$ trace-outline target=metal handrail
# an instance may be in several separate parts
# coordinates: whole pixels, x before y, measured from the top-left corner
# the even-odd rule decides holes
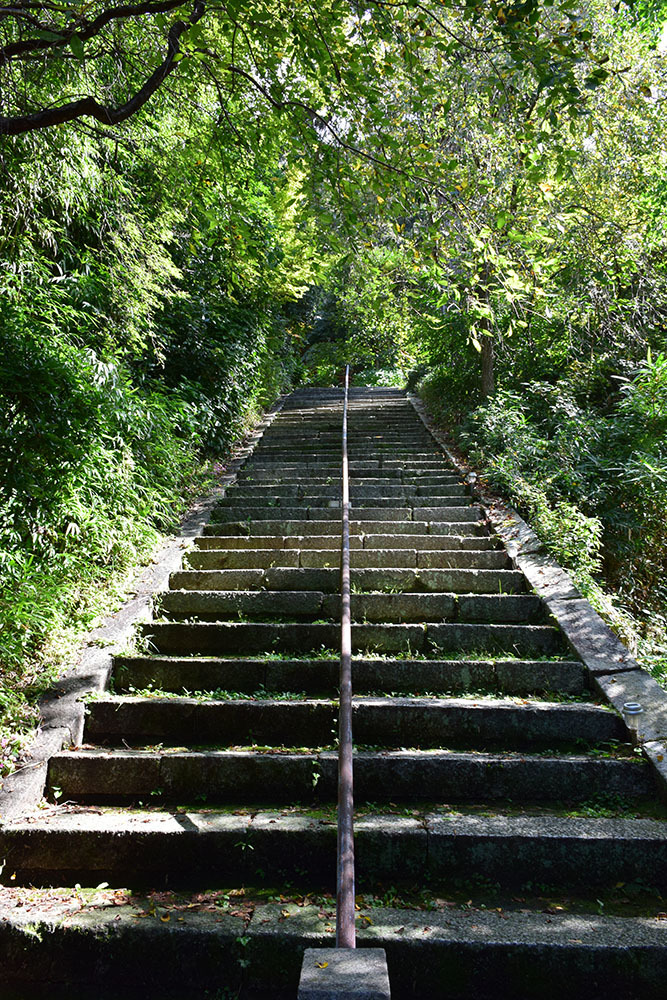
[[[351,633],[349,518],[349,478],[347,429],[349,393],[349,364],[345,370],[345,386],[342,429],[342,514],[341,537],[341,632],[339,722],[338,785],[337,881],[336,948],[356,948],[355,919],[355,886],[353,820],[352,696]]]

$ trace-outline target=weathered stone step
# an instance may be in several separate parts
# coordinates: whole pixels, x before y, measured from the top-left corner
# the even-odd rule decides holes
[[[620,717],[608,709],[581,703],[569,704],[486,699],[400,698],[385,696],[378,698],[366,696],[353,701],[353,728],[356,744],[392,747],[528,750],[553,749],[584,743],[593,746],[627,737],[627,731]],[[141,746],[158,742],[168,746],[225,746],[258,743],[285,747],[330,745],[337,727],[338,705],[330,700],[235,699],[222,701],[172,697],[163,699],[107,695],[88,704],[84,740],[95,744]]]
[[[59,790],[61,800],[102,801],[149,801],[210,802],[288,803],[317,801],[335,802],[337,797],[337,754],[333,751],[289,753],[266,750],[159,751],[123,750],[72,750],[55,755],[50,762],[47,788]],[[365,802],[427,801],[449,803],[487,803],[511,801],[515,804],[591,801],[603,788],[606,794],[632,800],[649,798],[655,791],[652,770],[641,760],[580,755],[532,755],[524,753],[466,753],[442,750],[386,750],[354,752],[355,798],[358,808]]]
[[[403,433],[426,441],[433,446],[436,442],[413,412],[411,420],[409,410],[404,415],[394,414],[389,422],[384,416],[379,420],[371,419],[365,427],[365,420],[359,419],[359,415],[350,410],[350,418],[348,422],[348,434],[360,437],[375,437],[382,438],[389,436],[400,439]],[[293,417],[284,413],[270,425],[269,431],[270,435],[300,435],[305,430],[310,430],[322,437],[340,441],[342,429],[342,410],[334,417],[329,413],[324,421],[311,416],[306,420]]]
[[[441,486],[461,485],[461,477],[456,473],[415,474],[403,473],[402,470],[395,470],[382,476],[354,477],[355,485],[380,489],[385,485],[402,485],[406,487],[419,486]],[[289,485],[303,485],[303,476],[299,474],[286,475],[281,472],[256,470],[251,463],[238,473],[237,482],[241,485],[260,485],[269,487],[282,484]],[[340,468],[336,467],[331,475],[308,476],[308,483],[314,486],[329,485],[340,488]]]
[[[291,499],[296,498],[306,500],[312,499],[338,500],[340,496],[340,483],[335,483],[318,485],[309,481],[300,485],[294,484],[272,484],[265,486],[255,484],[247,485],[235,484],[228,489],[225,500],[240,497],[266,501]],[[416,498],[461,498],[469,493],[469,488],[458,484],[438,484],[431,486],[410,486],[399,484],[384,484],[376,486],[362,486],[352,483],[350,487],[350,496],[352,501],[361,499],[388,500],[398,498],[412,501]]]
[[[268,497],[246,496],[244,491],[232,489],[228,494],[220,499],[213,510],[213,517],[224,516],[229,508],[236,508],[245,503],[249,509],[256,512],[258,508],[281,508],[308,510],[316,508],[337,510],[337,519],[340,520],[340,494],[338,490],[330,490],[318,496],[312,493],[304,493],[300,496],[283,496],[274,492]],[[430,509],[467,507],[468,503],[466,496],[456,495],[426,497],[401,495],[397,496],[380,496],[372,493],[368,496],[350,496],[350,505],[352,510],[362,508],[378,509],[382,507],[397,508],[407,507],[419,510],[429,503]]]
[[[409,450],[387,449],[382,450],[366,446],[349,451],[349,460],[358,463],[380,463],[380,468],[391,469],[420,468],[425,464],[436,463],[441,468],[440,457],[435,453],[415,453]],[[252,464],[257,464],[266,468],[271,466],[275,469],[280,469],[285,462],[297,464],[303,468],[307,465],[315,469],[325,467],[337,462],[340,467],[340,449],[318,450],[302,453],[301,462],[295,462],[295,450],[301,452],[301,445],[294,445],[283,449],[259,449],[252,455]],[[446,466],[450,471],[452,466]]]
[[[486,549],[492,549],[505,555],[507,550],[498,547],[497,539],[488,536],[480,535],[477,531],[473,536],[453,533],[436,534],[434,530],[430,533],[421,535],[403,534],[364,534],[363,539],[363,548],[368,549],[385,549],[414,548],[420,552],[449,551],[462,549],[479,551]],[[435,524],[432,529],[437,529],[439,525]]]
[[[260,547],[259,542],[256,549],[201,549],[190,552],[184,557],[184,567],[195,570],[263,568],[277,567],[292,568],[340,568],[340,547],[333,545],[329,548],[289,548],[281,549]],[[511,561],[504,550],[430,550],[424,551],[406,548],[360,548],[351,546],[350,561],[352,570],[363,568],[408,568],[431,569],[445,568],[506,569],[511,568]]]
[[[364,429],[356,416],[349,421],[348,431],[349,435],[377,437],[394,437],[400,439],[404,433],[427,441],[434,445],[434,439],[419,420],[413,418],[414,419],[399,423],[398,418],[390,423],[383,422],[379,427],[376,421],[370,421],[370,428]],[[342,411],[340,418],[333,421],[330,416],[321,421],[312,418],[307,421],[292,418],[284,413],[272,423],[267,432],[272,435],[301,435],[306,425],[310,428],[320,437],[328,437],[334,440],[340,440],[342,428]]]
[[[341,441],[329,443],[316,441],[310,442],[303,439],[281,443],[260,443],[253,455],[258,461],[280,461],[287,457],[290,461],[335,461],[341,457]],[[441,451],[434,447],[417,448],[393,443],[377,444],[372,438],[358,439],[349,443],[348,452],[350,458],[358,461],[367,457],[373,460],[386,460],[417,462],[445,459]]]
[[[231,993],[259,1000],[292,1000],[296,996],[304,948],[333,944],[332,906],[305,905],[304,899],[266,904],[249,890],[225,912],[215,903],[225,900],[225,886],[216,893],[156,906],[155,897],[139,897],[131,904],[102,906],[81,902],[54,928],[54,900],[48,897],[41,906],[39,891],[31,893],[31,906],[6,903],[1,912],[0,931],[7,1000],[25,1000],[47,994],[51,1000],[69,1000],[74,982],[79,993],[107,1000],[183,1000],[183,982],[188,983],[188,995],[214,993],[222,980]],[[375,908],[359,912],[359,946],[385,947],[394,1000],[470,1000],[499,1000],[498,984],[511,984],[513,1000],[561,1000],[565,982],[568,998],[586,1000],[601,993],[629,1000],[657,1000],[667,979],[667,954],[664,922],[651,917],[635,918],[513,910],[469,906],[429,911]]]
[[[352,651],[431,653],[437,650],[473,650],[477,653],[495,653],[513,656],[552,656],[564,653],[564,642],[561,634],[556,628],[540,625],[487,625],[454,623],[450,624],[352,624]],[[331,624],[315,624],[247,623],[241,622],[188,624],[177,622],[153,622],[140,627],[140,634],[147,640],[154,651],[169,654],[213,655],[276,652],[297,652],[308,653],[322,649],[330,650],[338,648],[339,626]]]
[[[517,695],[551,692],[579,695],[586,690],[585,669],[580,662],[559,660],[418,660],[381,658],[367,659],[354,658],[352,666],[353,689],[357,694],[371,691],[440,692],[486,691]],[[224,690],[252,693],[260,691],[292,691],[337,696],[340,667],[339,659],[232,659],[187,657],[115,656],[113,677],[115,690],[154,688],[182,693],[197,691]]]
[[[464,536],[450,535],[371,535],[358,535],[350,534],[350,549],[374,550],[411,548],[423,552],[444,552],[492,550],[506,556],[504,549],[499,548],[494,538],[475,535]],[[200,536],[194,539],[195,548],[199,550],[222,550],[226,551],[263,549],[280,550],[302,549],[340,550],[341,535],[315,535],[272,535],[250,536],[244,535]]]
[[[309,891],[335,889],[335,818],[315,813],[272,810],[199,811],[194,808],[177,812],[96,810],[80,807],[11,825],[0,833],[0,848],[14,884],[60,885],[108,882],[175,888],[257,880],[259,868],[275,885],[289,881],[308,886]],[[621,882],[643,882],[660,890],[667,888],[667,823],[651,819],[578,818],[436,812],[426,810],[417,817],[386,814],[360,816],[355,823],[356,891],[372,891],[378,880],[404,886],[416,877],[444,886],[472,872],[483,871],[485,879],[515,890],[526,883],[546,882],[552,886],[581,889],[584,881],[589,892]],[[69,859],[70,867],[63,868],[63,859]]]
[[[255,452],[259,457],[267,451],[279,451],[293,454],[297,448],[300,456],[341,454],[341,428],[336,432],[324,432],[320,431],[304,434],[304,430],[296,430],[289,432],[276,430],[264,434]],[[435,445],[432,439],[407,429],[404,433],[384,434],[368,432],[348,432],[348,449],[352,454],[356,449],[378,453],[393,452],[397,454],[440,455],[441,451]]]
[[[543,602],[536,595],[428,593],[353,593],[351,599],[352,620],[358,622],[403,622],[444,621],[540,624],[547,620]],[[166,591],[156,598],[156,610],[165,618],[172,620],[226,621],[242,616],[259,622],[268,617],[288,615],[295,620],[330,619],[337,622],[340,618],[340,596],[336,593],[327,594],[315,591],[207,590],[198,589]],[[218,575],[233,574],[238,571],[219,571]],[[206,577],[208,573],[194,572],[197,578]],[[181,574],[174,574],[175,581]]]
[[[355,697],[352,712],[356,743],[391,747],[402,746],[517,750],[571,747],[577,742],[592,745],[625,738],[628,732],[619,716],[609,709],[584,703],[534,702],[496,699],[367,697]],[[241,698],[221,701],[192,698],[145,698],[116,695],[104,697],[89,703],[84,738],[89,742],[117,746],[122,743],[136,746],[157,742],[172,745],[202,746],[259,743],[280,746],[325,746],[331,742],[338,715],[337,705],[328,699]]]
[[[477,505],[462,506],[454,505],[432,507],[420,506],[409,507],[379,506],[367,506],[361,503],[351,505],[350,515],[352,520],[358,520],[357,512],[361,512],[364,519],[369,520],[439,522],[453,522],[476,521],[482,518],[481,508]],[[341,504],[332,502],[331,506],[293,506],[267,505],[259,506],[249,505],[242,507],[237,504],[227,506],[223,505],[216,507],[215,516],[222,522],[232,521],[237,523],[262,519],[272,512],[279,513],[281,517],[287,520],[332,520],[340,522],[341,516]]]
[[[378,476],[378,469],[384,475],[388,470],[404,476],[430,474],[454,473],[453,467],[444,459],[422,460],[400,460],[373,458],[358,458],[350,457],[349,467],[354,476]],[[268,459],[264,460],[258,454],[252,457],[252,463],[246,466],[246,470],[252,469],[252,475],[265,470],[274,476],[279,468],[281,477],[284,473],[301,474],[305,476],[311,473],[317,476],[340,476],[341,461],[284,461]]]
[[[205,536],[244,535],[250,536],[275,535],[290,535],[299,536],[320,534],[329,535],[333,529],[332,520],[284,519],[268,519],[266,509],[263,517],[214,522],[204,526],[203,532]],[[388,521],[360,519],[355,518],[350,521],[350,530],[352,534],[375,534],[386,533],[411,535],[454,536],[487,536],[487,529],[484,523],[478,520],[474,521],[431,522],[425,521]]]
[[[525,584],[524,576],[518,571],[502,569],[471,569],[465,568],[412,570],[408,568],[390,568],[378,569],[358,568],[353,571],[353,585],[359,591],[395,590],[404,593],[435,593],[484,594],[503,596],[521,591]],[[260,569],[182,570],[170,574],[170,587],[175,590],[214,591],[253,590],[274,590],[338,592],[339,576],[337,567],[319,568],[272,567]]]

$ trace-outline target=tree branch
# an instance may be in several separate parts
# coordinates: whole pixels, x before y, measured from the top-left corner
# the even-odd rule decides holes
[[[105,10],[90,22],[83,18],[76,26],[60,31],[46,24],[41,24],[34,18],[30,19],[39,29],[62,37],[50,39],[31,38],[9,43],[0,49],[0,65],[15,56],[32,51],[56,48],[68,44],[76,34],[84,42],[98,34],[106,25],[115,20],[148,14],[165,13],[183,5],[183,0],[147,0],[147,2],[132,5],[127,4]],[[16,16],[16,9],[0,7],[0,14],[7,10],[9,14]]]
[[[0,135],[16,135],[49,127],[87,116],[91,117],[105,125],[114,125],[125,121],[139,110],[151,97],[178,63],[176,57],[180,51],[179,40],[184,33],[203,17],[206,11],[203,0],[195,0],[193,12],[187,21],[177,21],[171,27],[167,37],[167,53],[163,61],[155,70],[135,95],[123,104],[114,108],[102,105],[90,96],[58,107],[40,110],[31,114],[11,117],[0,117]],[[174,2],[173,6],[180,5]]]

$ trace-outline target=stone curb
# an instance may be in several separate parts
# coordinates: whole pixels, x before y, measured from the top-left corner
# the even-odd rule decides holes
[[[185,515],[180,526],[179,534],[165,540],[156,551],[149,566],[139,571],[131,585],[133,595],[84,638],[76,656],[76,663],[66,671],[39,702],[41,721],[36,734],[28,746],[25,762],[4,780],[0,789],[0,826],[35,809],[42,796],[50,757],[69,745],[82,743],[85,709],[84,696],[107,689],[113,658],[131,640],[136,624],[150,621],[154,594],[167,586],[170,573],[180,569],[184,552],[207,523],[216,504],[236,478],[239,471],[281,409],[287,397],[282,395],[265,413],[263,417],[232,452],[226,473],[212,490],[195,501]]]
[[[647,671],[641,668],[625,646],[577,589],[569,575],[557,562],[531,528],[513,509],[497,499],[488,497],[475,488],[476,475],[454,455],[447,440],[434,423],[422,401],[410,392],[408,397],[416,412],[452,464],[472,486],[477,498],[484,508],[489,525],[501,539],[516,567],[524,573],[529,583],[542,598],[561,629],[571,649],[582,661],[588,670],[592,687],[621,713],[624,702],[639,702],[643,709],[635,739],[654,769],[661,795],[667,800],[667,694]]]

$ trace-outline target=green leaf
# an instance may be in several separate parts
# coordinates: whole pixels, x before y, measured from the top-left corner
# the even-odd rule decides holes
[[[38,39],[52,42],[59,41],[63,42],[63,34],[57,33],[51,31],[39,29],[31,33]]]
[[[74,34],[69,41],[70,47],[74,55],[79,61],[83,61],[85,57],[83,41],[78,34]]]

